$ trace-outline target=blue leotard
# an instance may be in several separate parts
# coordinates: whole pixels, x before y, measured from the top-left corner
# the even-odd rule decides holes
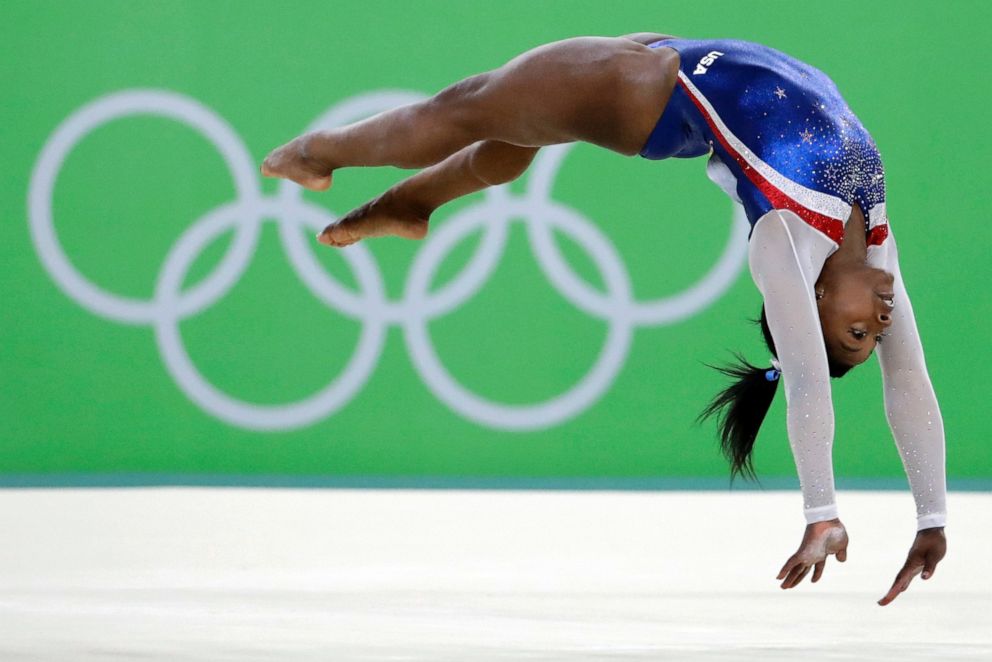
[[[677,39],[658,42],[651,47],[670,47],[680,54],[678,80],[668,104],[640,154],[649,159],[710,155],[707,174],[744,207],[753,229],[748,251],[750,272],[762,296],[786,392],[788,432],[802,488],[807,523],[837,518],[831,453],[834,423],[827,354],[814,288],[827,259],[838,249],[853,205],[858,204],[867,219],[866,264],[893,274],[890,337],[877,347],[885,391],[885,409],[916,500],[918,530],[946,525],[944,434],[937,402],[928,375],[910,301],[900,273],[895,242],[886,219],[884,174],[876,145],[825,73],[772,49],[738,40],[692,41]]]
[[[667,39],[649,46],[673,48],[681,56],[678,80],[667,107],[640,154],[649,159],[711,155],[707,170],[711,179],[743,205],[751,224],[771,209],[788,209],[839,244],[842,239],[845,223],[855,202],[868,220],[868,245],[881,245],[888,234],[883,167],[875,142],[842,98],[834,83],[822,71],[768,47],[743,41]]]

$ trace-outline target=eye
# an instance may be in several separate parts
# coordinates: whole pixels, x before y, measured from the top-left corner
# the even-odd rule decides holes
[[[858,340],[862,340],[868,335],[867,331],[856,329],[850,329],[850,332],[854,338]]]

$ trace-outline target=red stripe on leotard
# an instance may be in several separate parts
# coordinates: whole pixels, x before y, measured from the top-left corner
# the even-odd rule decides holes
[[[824,215],[801,204],[776,187],[748,163],[744,157],[735,150],[719,130],[706,108],[680,78],[678,83],[701,114],[723,147],[737,162],[744,174],[769,201],[775,209],[784,209],[794,212],[808,224],[824,234],[839,245],[844,235],[844,223],[840,220]]]

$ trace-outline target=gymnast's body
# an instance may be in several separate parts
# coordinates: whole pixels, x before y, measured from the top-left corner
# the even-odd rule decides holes
[[[820,580],[828,556],[846,560],[848,537],[836,507],[831,451],[835,424],[829,383],[877,353],[883,376],[885,410],[916,501],[917,532],[906,560],[880,605],[890,604],[918,574],[929,580],[945,553],[946,498],[943,423],[927,370],[913,311],[899,269],[895,240],[886,214],[884,170],[874,142],[825,73],[771,48],[734,40],[687,40],[649,32],[616,38],[582,37],[548,44],[526,52],[497,69],[461,80],[425,101],[394,109],[348,126],[304,134],[272,152],[262,164],[263,175],[290,179],[311,190],[328,190],[335,169],[352,166],[392,166],[422,170],[328,226],[317,238],[327,245],[343,247],[365,238],[392,235],[420,240],[427,233],[432,212],[450,200],[520,177],[541,147],[581,140],[624,155],[650,159],[708,157],[707,175],[744,208],[752,227],[749,243],[749,270],[763,298],[762,333],[771,354],[770,367],[741,362],[721,369],[734,380],[703,412],[718,417],[722,448],[734,474],[753,475],[751,448],[780,381],[784,382],[789,437],[803,493],[806,528],[798,549],[777,575],[783,589],[795,587],[812,571],[812,582]]]

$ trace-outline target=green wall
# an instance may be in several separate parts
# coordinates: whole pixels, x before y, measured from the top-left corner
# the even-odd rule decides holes
[[[494,200],[476,196],[438,212],[428,242],[382,239],[345,252],[322,250],[308,239],[311,228],[375,195],[403,174],[392,169],[340,171],[332,191],[296,199],[254,174],[261,157],[332,109],[347,118],[439,88],[545,42],[576,35],[659,31],[694,37],[735,37],[768,43],[828,72],[876,139],[886,162],[891,219],[945,421],[952,486],[989,486],[992,468],[984,418],[988,410],[990,313],[987,204],[990,94],[983,49],[992,6],[986,2],[500,2],[99,2],[5,2],[0,10],[0,133],[4,176],[0,184],[0,259],[3,287],[0,332],[0,484],[151,482],[405,484],[725,485],[726,466],[715,450],[713,425],[696,426],[693,418],[722,382],[704,363],[718,362],[738,348],[756,362],[766,358],[751,318],[761,303],[745,269],[734,267],[744,245],[729,249],[727,281],[680,315],[650,304],[686,292],[720,261],[733,227],[730,201],[704,177],[704,160],[647,163],[579,145],[545,181],[534,171]],[[850,484],[900,484],[901,469],[884,417],[876,362],[835,383],[837,474]],[[768,485],[793,474],[780,395],[759,441],[756,462]],[[41,248],[47,208],[65,263],[43,265]],[[129,103],[138,111],[99,123],[94,113]],[[80,292],[51,274],[74,272],[94,287]],[[71,141],[69,118],[95,121]],[[553,285],[536,253],[565,260],[545,267],[559,276]],[[235,175],[216,146],[189,125],[198,122],[222,147]],[[296,247],[296,271],[284,246]]]

